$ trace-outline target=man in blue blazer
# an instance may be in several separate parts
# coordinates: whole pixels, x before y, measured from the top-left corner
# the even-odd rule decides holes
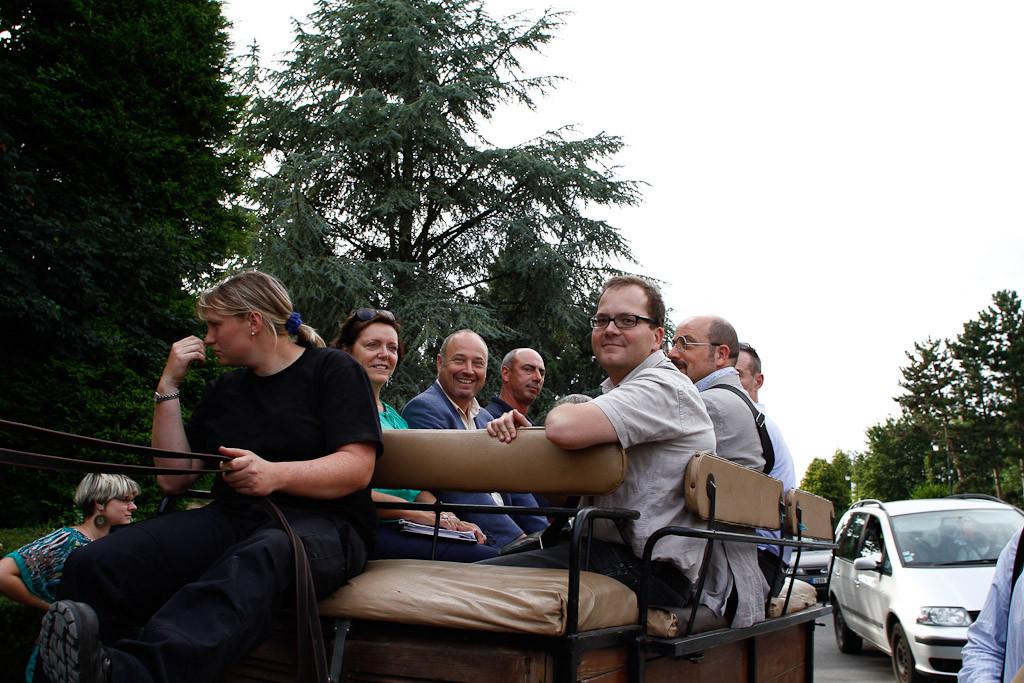
[[[401,414],[412,429],[484,429],[493,417],[481,407],[476,398],[486,379],[488,349],[483,339],[472,330],[464,329],[451,334],[443,343],[437,358],[437,381],[425,391],[409,401]],[[487,535],[492,544],[499,548],[527,533],[546,529],[549,521],[543,516],[480,514],[461,515],[467,521],[477,524]],[[435,492],[442,501],[480,505],[500,504],[537,507],[536,499],[528,494]]]

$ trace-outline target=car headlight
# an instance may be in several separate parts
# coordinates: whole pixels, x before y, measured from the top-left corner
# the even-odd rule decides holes
[[[917,623],[921,624],[939,626],[967,626],[971,624],[971,619],[966,610],[959,607],[921,607]]]

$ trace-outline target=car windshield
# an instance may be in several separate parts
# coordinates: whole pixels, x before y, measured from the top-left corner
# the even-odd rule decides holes
[[[903,566],[916,567],[994,564],[1003,548],[1013,534],[1024,525],[1024,517],[1014,509],[964,509],[926,512],[894,516],[891,520],[897,546]]]

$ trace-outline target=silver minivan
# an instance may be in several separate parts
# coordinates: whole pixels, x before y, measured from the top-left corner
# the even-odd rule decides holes
[[[1013,534],[1024,525],[1024,512],[992,497],[968,494],[946,498],[882,502],[873,500],[856,502],[841,518],[836,531],[837,546],[829,590],[837,645],[843,653],[859,653],[864,641],[892,656],[896,680],[906,683],[956,675],[962,665],[961,650],[966,641],[966,632],[983,605],[992,580],[998,555]]]

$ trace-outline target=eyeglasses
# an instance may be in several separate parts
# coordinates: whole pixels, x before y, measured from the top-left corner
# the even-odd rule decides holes
[[[360,320],[365,321],[369,320],[379,315],[391,321],[395,321],[395,316],[391,311],[379,309],[363,308],[356,311],[355,314]]]
[[[673,347],[681,352],[684,352],[688,346],[709,346],[716,347],[723,344],[719,343],[703,342],[696,342],[687,340],[685,336],[681,335],[674,340],[670,341],[666,340],[665,345],[666,351],[670,351]]]
[[[610,322],[614,322],[615,326],[620,329],[627,329],[634,328],[640,320],[648,322],[653,325],[657,325],[657,321],[648,317],[632,314],[621,314],[616,316],[600,315],[592,316],[589,320],[591,327],[595,329],[603,329],[607,327]]]

